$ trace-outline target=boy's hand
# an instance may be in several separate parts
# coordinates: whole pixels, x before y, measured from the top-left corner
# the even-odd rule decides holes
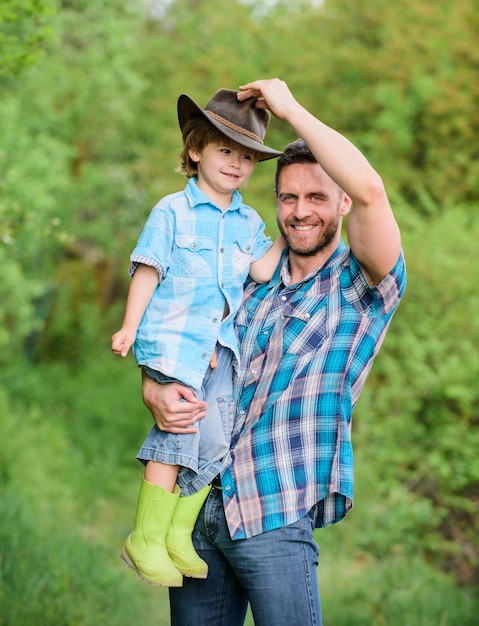
[[[132,334],[132,333],[122,328],[116,333],[112,336],[111,343],[111,348],[113,353],[122,357],[126,357],[131,346],[134,343],[136,334]]]

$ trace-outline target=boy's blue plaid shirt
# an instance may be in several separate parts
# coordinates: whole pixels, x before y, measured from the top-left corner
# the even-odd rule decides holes
[[[224,212],[214,205],[198,187],[196,178],[191,178],[183,191],[164,197],[152,210],[131,256],[131,275],[139,263],[155,267],[159,276],[159,284],[141,320],[133,350],[137,362],[196,388],[200,388],[217,341],[232,350],[237,358],[240,354],[232,320],[242,301],[244,283],[248,276],[251,263],[261,258],[272,245],[271,239],[264,234],[264,223],[255,210],[244,204],[240,193],[235,191],[229,208]],[[223,320],[226,301],[229,313]]]
[[[321,269],[309,275],[303,282],[287,287],[289,276],[286,256],[268,285],[248,285],[236,322],[241,350],[241,365],[234,378],[238,406],[229,463],[222,475],[223,495],[229,528],[234,539],[245,538],[292,523],[305,515],[315,503],[320,502],[317,527],[339,522],[353,505],[353,454],[351,442],[351,414],[394,312],[404,292],[406,280],[404,260],[402,254],[392,272],[375,288],[369,286],[356,258],[342,242],[338,249]]]

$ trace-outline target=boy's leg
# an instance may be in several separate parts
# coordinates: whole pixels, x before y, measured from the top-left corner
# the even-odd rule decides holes
[[[218,344],[216,348],[217,368],[209,368],[205,376],[202,389],[195,392],[198,398],[206,401],[208,405],[206,416],[197,423],[199,435],[198,462],[197,474],[185,468],[180,469],[178,480],[183,495],[190,495],[202,489],[221,471],[223,459],[228,454],[234,416],[232,388],[232,351]]]
[[[141,578],[152,585],[175,586],[181,586],[183,581],[181,574],[175,566],[168,553],[166,545],[166,538],[179,497],[179,488],[172,493],[157,485],[151,485],[144,479],[139,494],[133,533],[129,535],[124,544],[121,556],[128,566],[135,570]]]
[[[138,498],[133,532],[126,539],[122,552],[122,558],[144,580],[154,585],[173,586],[182,586],[183,577],[168,553],[166,541],[179,499],[179,489],[176,485],[179,467],[177,446],[175,445],[174,436],[160,431],[155,425],[150,431],[137,457],[146,466]],[[161,373],[148,369],[147,375],[158,382],[163,379]]]
[[[194,578],[205,579],[208,573],[208,565],[198,556],[193,545],[192,538],[192,533],[199,513],[211,487],[208,485],[198,492],[188,496],[180,497],[176,506],[166,538],[166,545],[169,556],[176,568],[185,576]]]
[[[142,445],[137,455],[137,459],[145,464],[149,461],[154,461],[170,465],[181,466],[181,471],[185,471],[185,468],[189,468],[194,475],[198,469],[199,441],[199,433],[180,434],[176,434],[160,431],[156,424],[154,424]],[[163,384],[170,382],[179,382],[149,368],[143,367],[145,374],[154,381]],[[193,390],[196,395],[199,390]]]
[[[201,391],[195,390],[195,394],[208,403],[207,415],[198,425],[199,434],[198,473],[182,467],[177,478],[182,492],[175,511],[167,538],[167,547],[170,556],[177,569],[187,577],[206,579],[208,572],[208,565],[195,551],[192,541],[192,532],[200,510],[210,490],[210,482],[220,471],[223,459],[228,451],[233,418],[232,401],[232,351],[219,345],[215,351],[216,366],[208,369]]]
[[[157,485],[162,487],[166,490],[172,492],[174,491],[177,481],[179,466],[177,465],[169,465],[155,461],[148,461],[145,468],[144,477],[147,482],[153,485]]]

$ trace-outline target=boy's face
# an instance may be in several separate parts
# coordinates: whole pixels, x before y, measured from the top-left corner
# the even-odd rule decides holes
[[[229,206],[233,192],[243,186],[249,178],[256,163],[255,154],[238,144],[234,143],[210,143],[200,152],[193,150],[189,151],[190,158],[198,165],[198,187],[216,204],[224,208]]]

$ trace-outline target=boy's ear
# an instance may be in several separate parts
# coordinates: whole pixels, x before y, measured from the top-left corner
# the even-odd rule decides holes
[[[200,159],[200,153],[197,151],[193,149],[189,149],[188,153],[192,161],[197,163]]]

